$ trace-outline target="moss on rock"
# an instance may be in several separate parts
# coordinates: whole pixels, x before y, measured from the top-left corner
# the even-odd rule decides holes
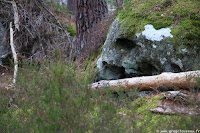
[[[135,33],[138,33],[144,30],[144,26],[147,24],[152,24],[157,30],[163,28],[172,26],[171,30],[174,37],[174,38],[170,40],[173,40],[174,44],[178,45],[178,47],[183,44],[189,47],[196,45],[200,46],[200,10],[199,12],[200,1],[194,0],[189,0],[185,1],[181,0],[161,0],[163,1],[157,0],[130,0],[125,3],[125,8],[121,11],[120,12],[118,16],[121,23],[121,27],[120,28],[122,32],[122,35],[132,39],[135,35]]]
[[[175,115],[166,115],[151,113],[149,110],[154,108],[161,103],[161,100],[163,96],[164,95],[160,94],[158,95],[145,97],[136,99],[132,104],[133,108],[133,113],[134,111],[139,119],[136,122],[137,128],[141,130],[139,131],[143,133],[150,132],[157,132],[162,130],[163,132],[166,128],[167,131],[172,130],[181,129],[183,130],[194,129],[194,125],[191,124],[195,121],[198,121],[200,118],[199,116],[195,116]]]

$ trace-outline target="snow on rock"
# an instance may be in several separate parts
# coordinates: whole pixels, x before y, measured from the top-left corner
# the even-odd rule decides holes
[[[171,29],[169,28],[164,28],[157,30],[152,26],[154,25],[148,24],[145,26],[145,29],[142,33],[143,37],[144,36],[149,40],[156,41],[160,41],[165,37],[167,38],[168,37],[172,38],[174,36],[170,33],[171,31]],[[142,34],[140,33],[135,35],[137,36],[138,37]]]

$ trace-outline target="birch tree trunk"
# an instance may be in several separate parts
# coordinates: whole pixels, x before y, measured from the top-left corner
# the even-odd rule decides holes
[[[125,90],[130,90],[137,89],[141,91],[150,90],[152,90],[152,88],[156,89],[161,86],[168,86],[176,88],[194,88],[199,87],[200,83],[198,83],[195,79],[200,77],[200,71],[187,71],[189,72],[174,73],[166,72],[159,75],[154,76],[150,76],[138,77],[130,78],[115,80],[104,80],[91,84],[90,87],[92,89],[99,89],[107,87],[109,87],[114,90],[116,90],[120,88],[122,88]]]

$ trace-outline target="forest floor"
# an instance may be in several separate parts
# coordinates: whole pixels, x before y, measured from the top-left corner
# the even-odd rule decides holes
[[[5,68],[0,67],[0,89],[4,89],[8,87],[8,86],[12,84],[12,74],[10,70]]]
[[[160,104],[164,94],[149,95],[141,98],[139,92],[130,92],[126,93],[123,91],[119,91],[115,94],[108,88],[104,91],[93,91],[88,88],[88,84],[91,84],[94,80],[95,72],[87,71],[67,65],[62,62],[56,62],[39,68],[38,66],[30,65],[25,66],[18,72],[17,83],[14,87],[12,83],[13,73],[12,68],[7,69],[0,67],[0,132],[29,132],[33,131],[40,132],[88,132],[147,132],[151,133],[165,129],[167,130],[176,129],[199,129],[199,125],[200,117],[196,115],[192,116],[182,115],[166,115],[153,113],[149,110],[155,108]]]

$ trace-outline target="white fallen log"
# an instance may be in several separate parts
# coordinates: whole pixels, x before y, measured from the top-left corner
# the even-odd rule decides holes
[[[172,86],[175,88],[195,88],[199,86],[197,85],[200,85],[196,80],[196,78],[200,77],[200,72],[199,70],[197,71],[193,71],[183,72],[177,73],[165,72],[159,75],[151,76],[147,76],[130,78],[115,80],[104,80],[94,83],[88,86],[92,89],[100,89],[108,87],[116,91],[120,89],[121,88],[124,90],[129,91],[135,89],[142,91],[151,90],[152,90],[152,88],[156,89],[161,86]]]

